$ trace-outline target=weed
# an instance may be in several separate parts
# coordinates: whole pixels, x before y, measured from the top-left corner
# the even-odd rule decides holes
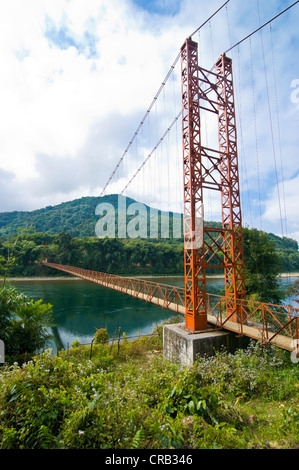
[[[272,349],[265,350],[254,343],[246,350],[231,354],[221,351],[213,357],[201,357],[193,367],[183,368],[164,359],[161,353],[161,340],[158,335],[147,338],[141,337],[134,341],[126,341],[119,347],[100,343],[94,344],[91,358],[90,347],[76,346],[54,358],[48,351],[21,366],[17,364],[3,367],[0,372],[0,449],[21,448],[47,449],[58,448],[124,448],[252,448],[297,446],[299,442],[299,405],[297,395],[299,385],[299,368],[293,365],[286,357]]]

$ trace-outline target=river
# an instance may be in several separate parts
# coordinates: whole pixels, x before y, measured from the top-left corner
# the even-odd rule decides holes
[[[110,337],[114,335],[117,328],[121,326],[121,333],[125,332],[127,336],[150,333],[155,325],[174,315],[172,311],[164,310],[160,307],[145,302],[87,281],[69,278],[71,279],[43,280],[24,280],[12,281],[20,290],[35,300],[41,299],[53,305],[53,315],[56,326],[54,330],[57,340],[61,341],[63,347],[67,349],[76,339],[81,343],[90,343],[94,336],[96,329],[106,327]],[[207,292],[218,294],[224,287],[224,279],[208,278],[207,283]],[[153,281],[176,286],[183,286],[184,281],[183,277],[154,277]],[[286,287],[288,282],[292,282],[297,278],[280,278],[281,285]],[[56,350],[55,343],[51,342],[49,346]]]

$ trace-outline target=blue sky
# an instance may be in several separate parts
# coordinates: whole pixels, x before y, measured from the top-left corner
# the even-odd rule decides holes
[[[143,9],[151,13],[155,13],[161,15],[169,15],[173,16],[178,13],[180,8],[181,4],[180,0],[134,0],[133,3]]]
[[[154,0],[44,0],[34,1],[12,0],[0,3],[0,56],[4,65],[0,77],[0,211],[31,210],[88,195],[99,195],[128,144],[176,57],[184,40],[217,9],[225,2],[218,0]],[[298,27],[299,9],[299,4],[288,13],[229,53],[233,60],[238,131],[238,147],[244,223],[268,231],[291,236],[299,240],[299,226],[297,205],[299,181],[298,147],[299,103]],[[292,3],[285,0],[230,0],[227,6],[193,38],[199,45],[199,63],[209,69],[222,52]],[[126,161],[118,170],[107,192],[120,191],[134,171],[153,147],[180,108],[180,72],[178,63],[150,116],[134,143]],[[180,209],[182,199],[180,167],[180,122],[148,165],[148,179],[153,181],[152,188],[144,188],[144,194],[133,190],[127,194],[157,206],[162,203],[171,210]],[[206,213],[211,219],[220,216],[213,195],[208,195]],[[204,117],[202,125],[204,139],[213,139],[214,127]],[[160,174],[154,174],[154,160],[160,167]]]
[[[77,34],[72,30],[71,26],[68,22],[66,17],[63,17],[61,21],[57,24],[52,18],[47,16],[45,19],[45,31],[44,36],[48,39],[50,47],[55,47],[62,50],[66,50],[72,47],[76,48],[78,55],[83,54],[87,59],[96,58],[98,57],[97,46],[98,38],[86,28],[81,34]]]

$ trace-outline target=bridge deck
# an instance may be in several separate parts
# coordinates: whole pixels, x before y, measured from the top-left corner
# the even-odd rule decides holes
[[[95,282],[106,287],[122,292],[145,301],[153,303],[163,308],[166,308],[180,314],[185,315],[185,307],[181,305],[178,305],[172,302],[168,303],[163,299],[155,297],[150,297],[146,294],[129,289],[125,290],[112,284],[101,282],[99,279],[93,282]],[[228,321],[221,327],[238,334],[243,334],[259,341],[263,339],[261,332],[256,328],[251,326],[243,325],[232,321]],[[293,351],[294,347],[292,345],[292,338],[281,335],[277,335],[272,341],[272,345],[273,344],[281,348],[286,350]],[[208,314],[207,317],[208,323],[214,326],[217,326],[217,318],[213,315]]]
[[[185,314],[185,306],[179,293],[183,289],[170,286],[163,286],[169,288],[171,295],[167,294],[163,296],[158,295],[162,291],[158,289],[148,289],[144,292],[132,289],[132,285],[140,283],[143,286],[161,286],[151,281],[146,281],[141,279],[129,278],[105,274],[69,266],[65,266],[44,262],[42,264],[68,273],[83,279],[126,294],[144,301],[149,302],[161,307],[183,315]],[[287,336],[280,334],[276,334],[272,339],[273,333],[267,330],[266,332],[256,327],[227,320],[226,319],[221,323],[216,315],[208,314],[207,319],[209,324],[219,328],[231,331],[238,334],[247,336],[265,343],[265,340],[278,347],[292,352],[295,349],[293,344],[294,336]],[[298,325],[297,330],[296,337],[298,337]],[[117,282],[109,282],[110,279]]]

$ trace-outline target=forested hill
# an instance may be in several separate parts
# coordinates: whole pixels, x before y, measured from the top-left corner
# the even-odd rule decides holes
[[[106,203],[111,204],[116,208],[125,207],[127,212],[127,223],[136,216],[132,213],[129,215],[128,207],[137,201],[114,194],[99,198],[95,197],[85,197],[53,206],[48,206],[39,210],[29,211],[17,211],[0,213],[0,242],[5,243],[9,237],[11,243],[15,236],[21,233],[34,233],[47,234],[53,236],[63,233],[68,234],[72,237],[80,238],[85,237],[95,237],[95,227],[101,216],[96,214],[96,207],[100,204]],[[280,257],[283,271],[299,271],[299,261],[298,244],[296,240],[284,237],[282,238],[276,235],[267,233],[267,237],[273,244]],[[158,211],[158,230],[160,241],[166,242],[168,237],[161,236],[161,222],[165,216],[169,227],[169,236],[171,242],[172,234],[178,243],[183,241],[182,236],[183,232],[182,221],[182,215],[175,213],[165,213]],[[147,211],[147,236],[139,238],[153,237],[150,235],[149,216],[150,207],[145,206]],[[115,212],[115,233],[116,237],[121,238],[117,232],[118,222],[117,216],[121,217],[117,210]],[[179,237],[172,229],[176,218],[176,227],[180,226]],[[209,226],[219,226],[220,224],[216,222],[208,222]]]
[[[33,227],[36,232],[54,235],[64,232],[69,234],[73,237],[81,238],[88,236],[96,236],[95,227],[101,216],[105,216],[106,221],[110,218],[104,212],[100,215],[96,215],[96,208],[103,204],[112,204],[116,210],[113,213],[115,217],[115,235],[118,236],[118,219],[125,210],[127,223],[138,215],[138,218],[143,216],[134,212],[135,208],[141,207],[146,210],[146,215],[147,219],[145,223],[147,230],[145,236],[140,235],[140,238],[154,237],[150,235],[150,212],[152,208],[131,198],[115,194],[99,197],[85,197],[53,206],[48,206],[44,208],[32,211],[22,211],[6,212],[0,213],[0,237],[6,238],[11,235],[17,235],[20,229]],[[168,236],[161,236],[161,219],[162,221],[162,226],[169,228],[169,238],[181,238],[183,233],[183,221],[182,214],[169,212],[157,211],[156,210],[159,238],[168,238]],[[219,226],[218,222],[209,222],[209,226]],[[173,223],[174,219],[178,222],[173,230]],[[138,207],[131,204],[138,204]],[[119,234],[119,238],[123,238]]]
[[[130,205],[137,202],[134,199],[115,194],[99,197],[84,197],[52,206],[48,206],[44,208],[32,211],[22,211],[6,212],[0,213],[0,236],[4,237],[17,234],[19,229],[22,228],[33,226],[36,231],[53,235],[58,234],[63,232],[80,238],[84,236],[95,236],[95,225],[101,216],[95,214],[97,206],[103,204],[111,204],[121,212],[125,208],[126,211]],[[117,218],[119,213],[115,209],[115,220],[117,228]],[[172,224],[173,213],[169,213],[170,224]],[[149,206],[143,205],[146,208],[148,215],[150,210]],[[181,214],[175,214],[175,217],[181,218]],[[160,217],[162,211],[158,211]],[[128,219],[133,217],[128,215]],[[166,214],[162,212],[162,216]]]
[[[84,197],[52,206],[48,206],[44,208],[32,211],[22,211],[6,212],[0,213],[0,237],[17,234],[19,228],[34,226],[36,232],[47,233],[53,235],[63,232],[78,237],[95,235],[95,226],[99,217],[95,215],[95,210],[98,204],[103,203],[117,204],[118,199],[118,195],[108,195],[100,198],[94,197]],[[134,201],[127,197],[127,205]]]

